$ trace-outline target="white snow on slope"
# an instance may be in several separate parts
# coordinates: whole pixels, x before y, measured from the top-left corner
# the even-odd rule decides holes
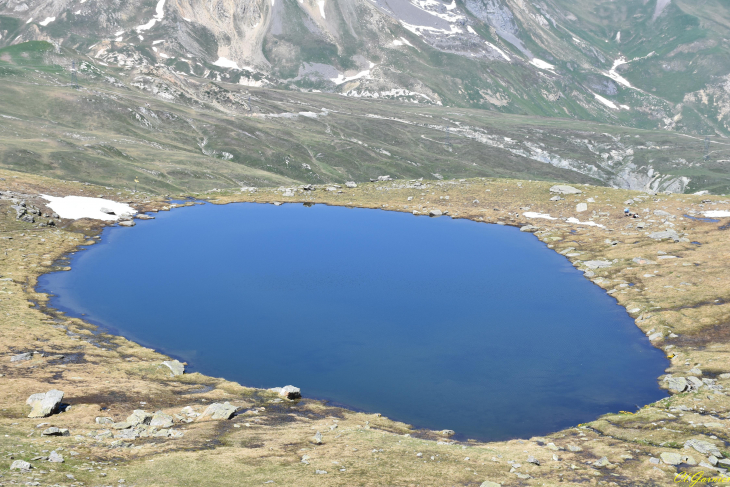
[[[370,70],[366,70],[360,72],[355,75],[350,77],[346,77],[342,74],[338,73],[338,78],[330,78],[330,81],[334,82],[337,85],[339,85],[353,80],[365,78],[367,79],[370,78]]]
[[[62,218],[76,219],[85,218],[108,221],[116,221],[120,215],[126,213],[133,214],[138,213],[130,205],[101,198],[75,196],[57,197],[45,195],[40,195],[45,199],[50,202],[47,206],[55,212]],[[111,215],[101,212],[102,208],[111,210],[117,215]]]
[[[538,68],[540,69],[547,70],[553,70],[554,66],[544,61],[537,58],[534,58],[529,62]]]
[[[718,218],[726,217],[730,217],[730,211],[722,210],[713,210],[709,211],[706,211],[702,214],[706,217],[714,217]]]
[[[631,84],[624,78],[617,73],[616,70],[617,67],[623,64],[627,64],[629,62],[623,57],[618,58],[620,59],[615,60],[612,68],[608,72],[608,76],[622,85],[629,88],[633,88]]]
[[[450,25],[450,30],[441,29],[433,27],[427,26],[421,26],[409,24],[401,20],[403,27],[417,35],[423,37],[424,33],[426,32],[438,34],[446,34],[450,35],[459,34],[463,34],[463,30],[455,25]]]
[[[618,109],[618,107],[611,101],[597,94],[593,93],[593,94],[598,101],[612,109]]]
[[[487,41],[485,41],[488,46],[492,49],[497,51],[505,60],[510,61],[511,61],[510,57],[501,49]]]
[[[605,226],[600,224],[598,224],[592,221],[582,222],[577,219],[578,218],[571,217],[566,220],[567,224],[568,223],[583,225],[605,228]]]
[[[32,17],[30,18],[26,21],[26,24],[30,23],[30,21],[31,23],[33,19]]]
[[[228,59],[223,57],[219,57],[219,59],[215,62],[213,64],[220,67],[228,68],[232,68],[237,70],[241,70],[241,69],[237,64],[237,63]]]
[[[323,19],[326,19],[326,17],[324,9],[325,4],[325,0],[320,0],[316,3],[319,7],[320,13]]]
[[[164,10],[165,0],[159,0],[156,6],[156,13],[154,17],[150,21],[145,24],[136,27],[136,31],[139,33],[143,31],[148,30],[154,26],[158,21],[162,21],[164,17]]]
[[[56,17],[47,17],[46,19],[41,22],[39,22],[39,25],[46,27],[48,24],[56,20]]]
[[[557,218],[553,217],[552,217],[548,214],[543,214],[535,212],[526,212],[522,214],[527,218],[538,218],[552,220],[557,220]]]

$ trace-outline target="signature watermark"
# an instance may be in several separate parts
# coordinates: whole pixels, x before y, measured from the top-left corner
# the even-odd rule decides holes
[[[730,484],[730,477],[711,476],[709,477],[705,476],[704,470],[693,474],[685,472],[680,472],[675,474],[674,481],[676,483],[688,484],[692,486],[699,484]]]

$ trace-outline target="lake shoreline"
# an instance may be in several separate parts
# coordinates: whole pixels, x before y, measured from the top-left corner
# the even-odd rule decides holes
[[[255,192],[234,192],[211,195],[210,202],[218,204],[247,201],[271,203],[292,200],[299,203],[332,204],[338,206],[364,207],[403,211],[412,211],[406,195],[414,199],[423,191],[445,193],[450,199],[428,204],[433,208],[448,211],[458,217],[504,224],[523,227],[528,224],[536,227],[536,236],[573,261],[576,266],[592,273],[590,279],[606,290],[635,317],[636,325],[646,333],[658,328],[662,336],[653,340],[664,347],[674,345],[667,353],[674,356],[669,371],[675,377],[691,377],[690,367],[701,370],[700,377],[704,376],[720,385],[729,382],[719,376],[730,370],[730,366],[722,356],[726,342],[713,340],[714,331],[708,336],[702,329],[714,330],[716,325],[725,319],[725,305],[699,306],[687,320],[677,310],[688,303],[712,302],[726,290],[727,283],[720,276],[711,289],[699,284],[687,287],[690,291],[674,291],[686,285],[675,281],[671,274],[677,271],[666,266],[675,264],[674,259],[656,259],[656,252],[666,252],[661,255],[683,254],[673,257],[692,260],[692,267],[680,266],[685,282],[693,284],[700,274],[693,274],[695,267],[704,267],[702,275],[715,277],[714,269],[723,270],[722,251],[714,224],[700,221],[682,221],[683,227],[693,240],[703,240],[702,245],[690,250],[691,244],[681,242],[655,241],[642,234],[620,237],[621,227],[614,228],[615,234],[599,228],[566,224],[565,220],[539,220],[523,217],[524,212],[538,210],[546,214],[566,213],[564,218],[578,216],[572,208],[580,201],[585,201],[586,196],[566,195],[564,200],[549,203],[551,184],[509,180],[480,179],[456,183],[435,181],[416,188],[396,188],[386,191],[375,188],[404,183],[399,181],[367,184],[347,195],[348,202],[337,201],[340,195],[320,187],[312,192],[304,190],[297,193],[299,197],[283,197],[280,191],[273,189],[260,189]],[[634,414],[612,414],[577,428],[556,432],[545,439],[517,440],[495,443],[461,442],[450,444],[448,436],[423,433],[424,438],[432,437],[433,441],[415,438],[415,431],[371,414],[343,411],[335,413],[334,409],[305,400],[301,410],[296,402],[284,403],[289,414],[299,415],[303,424],[324,429],[323,419],[305,418],[313,410],[332,409],[330,416],[340,416],[339,424],[352,424],[346,434],[352,444],[359,435],[372,435],[376,432],[387,433],[387,439],[379,440],[369,436],[370,441],[382,441],[393,450],[392,457],[403,460],[412,458],[408,452],[417,449],[451,452],[449,456],[456,467],[444,464],[424,467],[420,456],[418,478],[427,479],[432,475],[446,476],[462,483],[464,460],[450,450],[468,446],[470,459],[483,458],[477,465],[473,459],[466,462],[479,472],[479,478],[500,482],[514,482],[521,478],[515,474],[528,475],[532,478],[558,479],[563,477],[566,481],[598,478],[616,471],[623,472],[621,476],[632,482],[670,480],[675,467],[664,462],[654,463],[651,458],[660,458],[661,452],[676,451],[694,455],[696,461],[703,455],[692,449],[682,448],[684,441],[678,443],[676,438],[703,438],[710,442],[724,440],[728,437],[714,426],[693,427],[670,410],[682,406],[687,408],[683,415],[690,417],[713,416],[709,423],[724,425],[725,419],[721,416],[730,410],[730,403],[722,390],[709,389],[706,384],[697,390],[676,394]],[[2,404],[6,409],[0,422],[0,429],[19,438],[11,421],[20,421],[24,424],[32,422],[24,418],[27,413],[20,405],[25,401],[23,395],[30,391],[36,392],[42,384],[51,384],[66,391],[69,398],[84,396],[89,397],[89,401],[76,403],[70,412],[50,419],[56,422],[61,420],[79,431],[96,429],[88,423],[88,418],[94,414],[94,398],[106,398],[103,394],[89,394],[87,384],[106,374],[118,374],[118,385],[126,384],[136,390],[151,388],[156,390],[171,389],[160,394],[158,406],[164,409],[180,402],[178,393],[184,389],[194,389],[201,384],[215,385],[214,389],[202,395],[196,402],[200,409],[206,403],[227,398],[240,401],[246,411],[263,407],[284,407],[270,401],[276,400],[276,394],[248,388],[219,379],[209,378],[196,374],[177,377],[172,382],[158,366],[167,357],[118,337],[104,337],[109,348],[90,345],[83,345],[84,339],[93,335],[89,329],[95,328],[76,319],[68,319],[61,315],[56,316],[63,324],[37,316],[32,308],[20,309],[21,304],[28,299],[44,299],[39,294],[27,288],[34,289],[33,281],[50,266],[41,263],[49,259],[33,261],[26,256],[19,262],[11,251],[12,263],[7,257],[3,263],[3,278],[11,271],[13,295],[2,300],[0,309],[14,315],[5,326],[2,345],[5,357],[21,351],[20,344],[27,340],[27,334],[39,334],[60,351],[83,348],[87,357],[97,353],[98,358],[86,359],[84,363],[67,363],[82,380],[72,379],[64,370],[60,379],[49,379],[58,375],[59,368],[44,357],[39,357],[20,364],[4,363],[1,372],[4,376],[0,380],[10,385],[8,397]],[[149,479],[150,471],[142,462],[141,457],[157,456],[164,452],[177,458],[184,458],[187,454],[173,443],[178,440],[167,440],[163,446],[147,446],[109,449],[95,440],[90,443],[78,441],[78,449],[101,458],[109,455],[125,457],[127,478]],[[256,426],[235,428],[211,422],[194,422],[181,440],[187,444],[187,449],[210,438],[217,438],[230,449],[239,435]],[[97,230],[103,226],[86,220],[83,225],[67,223],[62,237],[52,243],[56,256],[73,250],[87,241],[68,229],[87,234]],[[604,191],[614,196],[612,215],[605,226],[625,225],[632,219],[623,219],[620,213],[622,200],[641,194],[637,192],[580,186],[594,197]],[[657,201],[642,202],[643,206],[659,208],[664,202],[680,200],[682,205],[700,209],[701,200],[720,201],[721,197],[682,195],[667,196],[658,194]],[[281,468],[278,473],[271,471],[270,477],[289,478],[302,466],[298,447],[292,451],[284,449],[284,457],[292,459],[292,468]],[[300,429],[295,443],[304,448],[313,448],[318,451],[324,466],[328,457],[341,455],[322,446],[313,446],[310,437]],[[301,473],[302,485],[324,485],[335,481],[334,476],[317,475],[313,470]],[[35,186],[39,189],[59,184],[55,181],[6,171],[7,175],[18,174],[27,186]],[[5,219],[2,224],[19,239],[21,234],[45,231]],[[661,417],[668,418],[667,414],[672,414],[672,428],[681,433],[668,432],[645,427]],[[627,277],[642,282],[641,298],[630,295],[626,287],[619,286],[616,276],[628,283]],[[509,197],[502,195],[498,198],[501,204],[483,196],[485,185],[496,193],[500,190],[511,193]],[[588,445],[587,441],[598,442],[589,449],[581,447],[581,451],[571,451],[566,447],[569,441]],[[542,459],[542,467],[526,462],[522,448]],[[259,412],[268,417],[279,435],[287,426],[276,426],[276,414]],[[408,442],[410,450],[401,451],[394,445],[395,437]],[[605,267],[588,268],[585,263],[601,260],[612,263]],[[163,200],[138,205],[140,209],[166,206]],[[366,481],[373,474],[351,467],[359,472],[354,481]],[[627,445],[633,445],[629,450],[638,448],[640,452],[627,453],[632,459],[621,459],[619,451],[627,452]],[[46,320],[65,328],[61,334],[49,329]],[[203,469],[217,465],[214,457],[207,457]],[[124,371],[103,372],[111,362]],[[650,279],[641,276],[649,274],[648,269],[663,272]],[[509,458],[521,463],[520,468],[511,467],[506,463]],[[69,194],[78,194],[78,190],[85,186],[68,186]],[[331,442],[335,443],[334,435],[325,433],[325,445]],[[124,401],[124,408],[112,403],[112,409],[124,410],[132,405]],[[274,441],[268,433],[260,433],[263,442]],[[33,321],[39,323],[22,333],[27,326],[21,323]],[[621,241],[614,245],[605,243],[607,236]],[[641,241],[640,250],[633,250],[633,240]],[[576,239],[570,230],[579,228],[580,237]],[[150,480],[138,485],[154,485],[160,480]],[[631,431],[638,439],[630,439],[623,431]],[[644,259],[653,263],[642,264],[631,259]],[[709,402],[708,407],[698,407],[699,402]],[[571,460],[576,468],[564,468]],[[405,470],[404,476],[415,475],[401,465]],[[630,311],[641,305],[640,314]],[[551,460],[552,453],[559,457],[558,461]],[[482,196],[482,204],[472,203]],[[38,242],[38,248],[51,246]],[[672,285],[672,291],[666,291],[665,285]],[[596,223],[603,224],[600,217],[595,217]],[[549,444],[557,445],[557,450],[550,449]],[[349,460],[359,465],[359,458]],[[707,349],[712,346],[716,347],[709,354]],[[339,429],[344,436],[346,426]],[[655,258],[649,258],[652,248]],[[598,462],[604,455],[608,460]],[[385,459],[390,458],[388,454],[381,454]],[[588,221],[584,216],[578,221]],[[499,205],[499,211],[491,210]],[[681,221],[673,220],[676,226]],[[261,397],[266,402],[257,402]],[[265,456],[256,461],[265,461]],[[565,254],[577,253],[572,257]],[[586,467],[585,459],[591,464]],[[474,478],[471,473],[466,477]]]

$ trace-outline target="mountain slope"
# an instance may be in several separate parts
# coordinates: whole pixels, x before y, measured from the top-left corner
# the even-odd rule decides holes
[[[727,40],[730,18],[728,3],[717,0],[694,2],[671,0],[586,0],[579,2],[552,0],[532,3],[525,0],[409,0],[209,0],[114,0],[0,0],[0,44],[9,45],[31,40],[46,40],[74,50],[103,63],[136,69],[162,65],[179,74],[246,85],[331,92],[359,98],[395,99],[423,104],[490,109],[501,112],[598,121],[641,128],[658,128],[694,134],[727,136],[730,132],[730,46]]]

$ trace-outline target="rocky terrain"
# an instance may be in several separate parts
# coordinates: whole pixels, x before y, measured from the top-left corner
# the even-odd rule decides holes
[[[472,442],[459,431],[422,431],[372,412],[355,412],[307,399],[307,391],[288,386],[259,390],[185,371],[186,365],[45,306],[49,297],[34,290],[38,274],[68,268],[64,255],[82,245],[94,245],[104,220],[54,218],[46,196],[99,196],[132,206],[139,216],[157,211],[186,211],[163,198],[0,170],[0,226],[4,243],[0,251],[0,328],[0,386],[0,483],[8,485],[259,485],[267,483],[309,485],[434,485],[515,486],[538,485],[665,485],[694,474],[723,481],[729,468],[730,368],[726,327],[728,320],[727,232],[730,227],[730,200],[721,196],[662,194],[588,186],[489,178],[453,180],[395,180],[387,176],[366,184],[298,185],[213,192],[201,196],[216,204],[246,201],[343,205],[407,212],[421,218],[440,215],[515,226],[561,254],[625,307],[651,342],[665,351],[672,364],[658,381],[669,397],[631,411],[615,411],[591,422],[546,436],[491,443]],[[19,219],[14,207],[22,203],[55,221],[30,222]],[[625,206],[638,217],[624,217]]]

